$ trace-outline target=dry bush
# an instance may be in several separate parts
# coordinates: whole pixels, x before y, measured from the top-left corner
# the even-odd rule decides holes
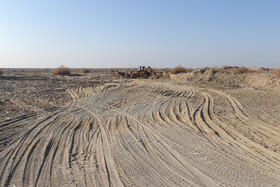
[[[174,68],[170,70],[170,73],[174,74],[185,73],[190,72],[194,69],[190,68],[185,68],[181,66],[176,66],[178,67],[174,67]]]
[[[2,75],[4,73],[0,68],[0,75]]]
[[[280,69],[273,69],[272,71],[275,76],[280,78]]]
[[[71,73],[70,69],[65,67],[60,67],[56,69],[55,68],[54,73],[56,75],[70,75]]]
[[[83,69],[79,69],[78,72],[81,73],[90,73],[90,70],[86,68],[81,68]]]

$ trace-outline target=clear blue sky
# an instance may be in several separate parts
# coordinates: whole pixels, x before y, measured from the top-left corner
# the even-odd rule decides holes
[[[98,0],[0,0],[0,67],[46,68],[57,67],[61,65],[74,68],[81,67],[138,67],[138,65],[150,65],[154,67],[173,67],[179,65],[187,67],[217,66],[226,65],[241,65],[251,67],[280,67],[280,0],[274,0]]]

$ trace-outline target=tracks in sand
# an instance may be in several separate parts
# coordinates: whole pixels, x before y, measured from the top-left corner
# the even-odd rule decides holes
[[[183,86],[137,80],[131,83],[121,84],[108,84],[93,87],[73,89],[68,91],[73,99],[71,103],[55,111],[48,111],[7,121],[0,122],[0,186],[64,186],[232,186],[277,186],[280,182],[280,158],[278,146],[280,142],[280,129],[252,118],[235,98],[221,91]],[[228,116],[218,116],[215,112],[215,102],[216,98],[223,98],[230,111]]]

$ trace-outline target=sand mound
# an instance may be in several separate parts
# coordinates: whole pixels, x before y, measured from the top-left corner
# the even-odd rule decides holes
[[[256,72],[236,73],[220,72],[218,69],[218,71],[214,68],[200,68],[188,73],[184,73],[175,75],[171,74],[170,79],[180,82],[185,81],[183,82],[191,81],[197,83],[204,83],[211,82],[211,84],[215,84],[215,86],[222,87],[242,87],[265,88],[280,88],[280,78],[275,77],[274,75],[264,70],[260,71],[254,70]]]

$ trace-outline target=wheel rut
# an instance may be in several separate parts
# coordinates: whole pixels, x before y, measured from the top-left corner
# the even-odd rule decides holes
[[[73,99],[70,103],[54,111],[47,111],[6,121],[0,122],[0,186],[145,186],[277,186],[280,182],[280,155],[274,145],[280,144],[280,129],[253,118],[237,99],[219,90],[205,89],[146,80],[136,80],[129,83],[109,83],[97,86],[83,88],[69,89],[68,93]],[[225,100],[224,107],[228,107],[228,116],[219,116],[216,112],[216,98],[221,98]]]

